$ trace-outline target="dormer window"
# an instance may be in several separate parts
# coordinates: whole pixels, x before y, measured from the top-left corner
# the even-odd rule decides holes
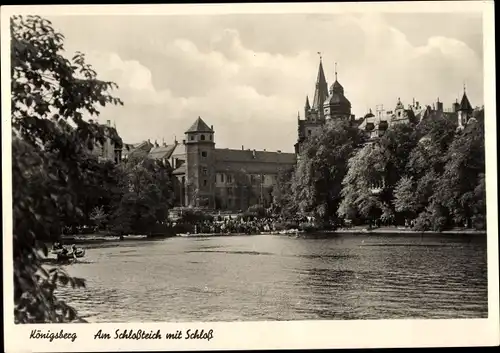
[[[190,139],[192,142],[194,140],[194,136],[191,136]]]
[[[200,139],[203,141],[205,140],[205,135],[201,135]]]

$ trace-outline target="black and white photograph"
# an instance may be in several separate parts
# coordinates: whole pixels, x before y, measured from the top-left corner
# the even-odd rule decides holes
[[[170,340],[196,338],[199,345],[223,339],[214,324],[313,322],[317,325],[395,321],[403,323],[477,319],[498,328],[498,253],[494,71],[494,36],[485,32],[489,2],[428,2],[405,12],[405,2],[368,5],[330,4],[256,4],[251,12],[235,3],[229,12],[206,5],[168,5],[79,7],[38,6],[2,8],[2,113],[3,196],[4,212],[4,275],[7,325],[26,330],[15,339],[27,341],[32,350],[45,349],[84,351],[84,337],[75,330],[91,326],[87,339],[95,343],[116,338],[151,341],[162,336],[161,349],[169,349]],[[169,323],[168,331],[139,325]],[[497,333],[486,342],[499,342]],[[52,348],[64,341],[64,348]]]

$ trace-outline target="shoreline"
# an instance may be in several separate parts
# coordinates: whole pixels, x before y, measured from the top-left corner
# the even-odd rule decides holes
[[[444,235],[460,235],[483,236],[487,235],[487,231],[474,230],[468,229],[462,229],[448,230],[439,232],[433,231],[416,231],[409,229],[385,228],[378,228],[370,230],[363,228],[354,228],[350,229],[326,230],[312,232],[294,231],[275,231],[255,233],[250,234],[242,233],[183,233],[175,234],[150,236],[146,235],[126,235],[121,238],[118,236],[96,235],[82,235],[64,236],[60,239],[67,244],[68,242],[77,244],[111,242],[137,241],[146,240],[161,240],[176,237],[215,237],[267,235],[272,236],[291,236],[338,235],[376,235],[380,234],[389,235],[405,235],[420,236],[431,235],[435,236]]]

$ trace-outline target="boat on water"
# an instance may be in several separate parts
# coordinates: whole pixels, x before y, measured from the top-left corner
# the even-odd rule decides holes
[[[58,261],[65,261],[78,258],[81,258],[85,256],[85,249],[81,248],[77,248],[74,244],[70,247],[65,247],[57,243],[55,243],[50,253],[56,255]]]

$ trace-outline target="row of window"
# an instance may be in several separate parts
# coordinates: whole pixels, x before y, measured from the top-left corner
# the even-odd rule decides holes
[[[201,136],[200,134],[200,139],[201,141],[205,141],[206,140],[206,136],[202,134]],[[191,135],[190,140],[193,141],[195,140],[195,135]],[[209,135],[209,140],[212,141],[213,137],[212,135]]]

